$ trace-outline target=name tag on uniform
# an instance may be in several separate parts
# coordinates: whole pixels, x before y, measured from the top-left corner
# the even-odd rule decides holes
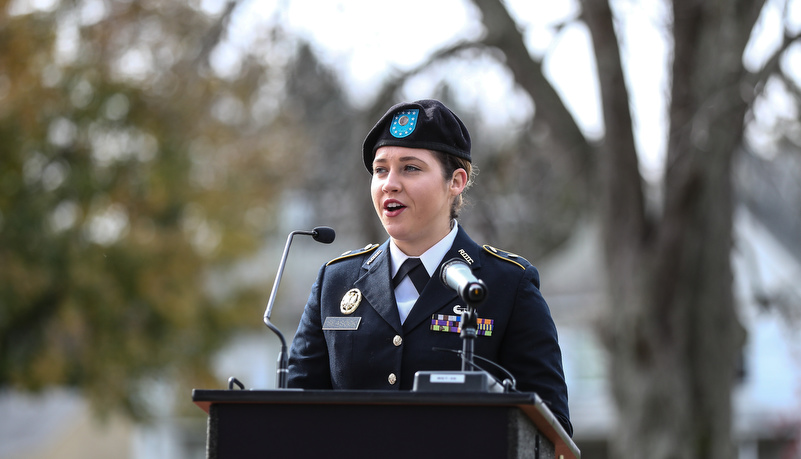
[[[357,330],[361,321],[361,317],[327,317],[324,322],[322,329],[325,330]]]

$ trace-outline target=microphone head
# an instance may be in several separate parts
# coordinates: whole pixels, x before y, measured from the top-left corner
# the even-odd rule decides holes
[[[312,235],[313,239],[319,242],[323,243],[328,244],[333,242],[335,238],[335,232],[332,228],[325,226],[320,226],[313,229]]]
[[[487,291],[486,286],[482,280],[477,281],[479,282],[473,282],[467,285],[461,295],[465,300],[473,303],[474,304],[480,303],[484,301],[486,297]]]
[[[442,264],[440,275],[440,279],[445,286],[451,287],[447,279],[448,275],[448,271],[452,268],[460,267],[470,270],[469,265],[465,262],[457,258],[452,258],[452,259]]]

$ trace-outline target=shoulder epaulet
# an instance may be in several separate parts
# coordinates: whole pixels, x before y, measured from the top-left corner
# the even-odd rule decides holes
[[[514,259],[518,259],[524,261],[528,263],[525,259],[516,254],[502,250],[496,248],[489,245],[483,245],[483,248],[489,253],[493,255],[498,258],[514,264],[525,270],[527,268],[523,265]]]
[[[370,244],[360,249],[350,250],[345,252],[339,256],[329,261],[326,265],[327,266],[333,263],[347,258],[368,253],[374,250],[379,247],[379,244]]]

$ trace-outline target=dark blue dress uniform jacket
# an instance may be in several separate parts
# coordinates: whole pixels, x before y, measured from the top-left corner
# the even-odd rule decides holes
[[[432,347],[462,350],[460,334],[430,330],[432,314],[455,315],[454,306],[465,305],[455,292],[439,280],[441,265],[427,284],[404,323],[400,321],[391,280],[389,245],[389,240],[380,246],[374,245],[351,252],[331,261],[320,269],[292,344],[289,359],[288,387],[312,389],[383,390],[411,390],[415,372],[422,370],[461,370],[461,358],[452,352],[433,351]],[[572,435],[560,347],[557,340],[557,332],[548,307],[539,290],[538,270],[524,259],[487,246],[481,247],[460,227],[454,243],[442,262],[455,258],[468,261],[475,276],[487,283],[488,299],[477,309],[478,317],[495,320],[491,336],[478,336],[475,340],[475,353],[502,365],[516,377],[518,390],[537,393],[549,406],[568,433]],[[322,325],[328,317],[361,317],[357,330],[323,330]],[[361,290],[362,299],[356,310],[348,316],[340,312],[340,302],[350,289]]]

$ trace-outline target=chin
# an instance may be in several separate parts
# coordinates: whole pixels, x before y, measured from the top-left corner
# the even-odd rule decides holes
[[[385,226],[384,228],[387,234],[392,238],[396,240],[403,240],[406,233],[396,228],[389,227]]]
[[[410,235],[410,231],[397,225],[384,225],[384,229],[391,238],[395,240],[402,241],[408,239]]]

